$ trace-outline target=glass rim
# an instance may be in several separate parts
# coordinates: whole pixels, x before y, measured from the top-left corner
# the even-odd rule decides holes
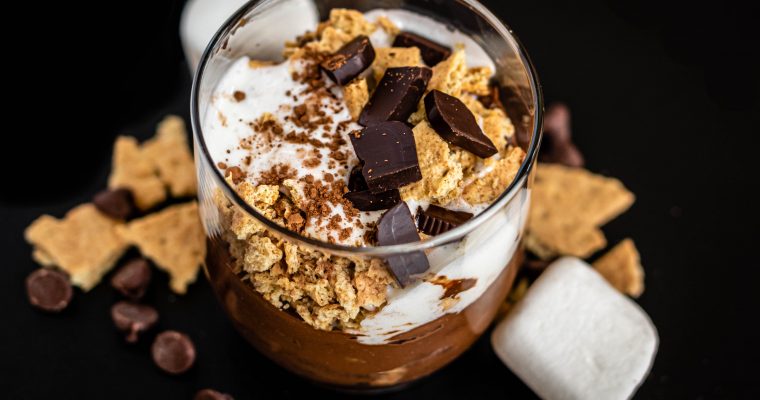
[[[448,231],[424,240],[409,243],[383,246],[353,246],[331,243],[299,234],[279,225],[265,217],[251,206],[234,190],[216,167],[203,137],[199,112],[199,89],[208,62],[213,58],[215,50],[220,44],[224,47],[227,43],[222,43],[248,13],[257,7],[273,0],[251,0],[243,5],[222,24],[209,42],[200,59],[192,81],[190,105],[191,126],[194,139],[204,158],[211,167],[213,177],[227,198],[266,227],[275,231],[287,239],[313,248],[350,256],[386,256],[425,250],[456,242],[488,220],[513,199],[528,177],[535,163],[542,135],[543,97],[539,80],[534,66],[523,45],[510,28],[477,0],[451,0],[464,4],[483,18],[497,31],[502,40],[512,39],[516,46],[519,58],[526,70],[528,75],[535,113],[533,120],[533,130],[526,156],[509,186],[484,210],[468,221]]]

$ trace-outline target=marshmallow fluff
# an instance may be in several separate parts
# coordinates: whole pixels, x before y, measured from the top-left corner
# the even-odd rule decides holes
[[[576,258],[566,257],[558,260],[548,267],[530,288],[526,295],[494,329],[491,339],[495,352],[504,363],[543,399],[626,399],[631,397],[648,373],[654,360],[658,345],[657,331],[647,314],[634,302],[617,291],[586,263]]]
[[[433,249],[427,254],[431,265],[429,276],[447,279],[474,279],[473,287],[458,294],[455,303],[446,304],[441,300],[446,289],[427,280],[420,280],[405,288],[389,288],[387,302],[377,313],[371,314],[362,320],[359,328],[350,331],[361,343],[375,345],[387,343],[395,336],[430,322],[448,313],[460,312],[479,298],[491,285],[507,265],[517,250],[519,235],[527,214],[528,192],[524,190],[518,193],[509,206],[495,213],[484,225],[489,225],[459,242]],[[297,128],[284,118],[296,103],[287,93],[301,93],[306,85],[291,79],[291,73],[302,68],[299,61],[287,60],[275,65],[250,68],[248,57],[242,57],[231,65],[214,90],[202,123],[205,141],[214,162],[242,166],[244,158],[252,152],[238,147],[242,139],[256,140],[249,124],[265,113],[272,113],[280,122],[285,132]],[[371,10],[364,15],[371,22],[384,15],[401,29],[417,33],[441,43],[464,45],[468,67],[487,66],[494,70],[494,63],[477,43],[466,35],[428,17],[403,10]],[[304,167],[299,159],[304,152],[314,150],[309,144],[282,142],[274,147],[262,147],[245,167],[247,176],[253,179],[276,164],[288,164],[296,170],[296,179],[307,175],[320,176],[331,173],[348,181],[349,170],[344,166],[330,166],[326,152],[317,166]],[[348,134],[363,127],[351,121],[348,109],[329,106],[325,109],[334,122],[318,129],[334,129],[341,121],[349,126],[343,132],[345,143],[341,149],[349,156],[348,165],[358,165]],[[307,223],[305,234],[321,240],[331,239],[344,245],[363,245],[364,229],[353,229],[349,238],[337,241],[327,226]],[[479,215],[489,204],[469,204],[460,199],[446,207]],[[389,47],[392,39],[381,29],[377,29],[370,38],[374,47]],[[359,219],[365,226],[378,220],[384,211],[360,212]],[[322,100],[343,102],[341,87],[331,86],[335,97]],[[350,222],[339,205],[331,211],[344,221]],[[425,202],[407,202],[413,213],[419,206],[426,207]],[[234,91],[245,92],[245,99],[241,101],[235,98]],[[322,131],[314,133],[313,137],[319,138]]]

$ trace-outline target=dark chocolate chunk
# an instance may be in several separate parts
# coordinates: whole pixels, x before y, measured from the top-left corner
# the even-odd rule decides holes
[[[543,128],[543,138],[539,156],[540,162],[555,163],[573,167],[581,167],[585,164],[584,157],[572,141],[571,136],[570,113],[569,109],[563,104],[559,103],[555,103],[547,107],[545,114]]]
[[[93,203],[98,210],[111,217],[117,219],[127,219],[135,210],[132,193],[127,189],[119,188],[117,189],[107,189],[96,194],[93,199]]]
[[[412,129],[402,122],[394,121],[387,121],[350,134],[350,138],[357,156],[363,163],[362,174],[371,193],[378,194],[421,180],[422,176],[420,171]]]
[[[382,215],[377,224],[377,244],[383,246],[416,242],[420,240],[414,220],[406,203],[402,201]],[[423,273],[429,269],[429,263],[425,253],[420,251],[389,256],[384,258],[391,274],[402,288],[414,280],[414,276]]]
[[[339,85],[344,85],[348,83],[352,80],[368,67],[373,61],[375,57],[375,51],[368,37],[364,35],[360,35],[344,45],[335,53],[320,64],[321,69],[327,74],[329,78]]]
[[[473,217],[473,213],[459,211],[455,211],[434,205],[430,205],[424,212],[421,207],[418,210],[416,216],[418,229],[423,232],[430,235],[437,235],[450,230],[464,223]]]
[[[364,211],[376,211],[390,208],[401,201],[400,197],[400,193],[398,189],[393,189],[380,193],[374,194],[369,190],[364,190],[345,193],[343,197],[350,201],[357,210]]]
[[[451,49],[448,47],[423,37],[410,32],[400,32],[395,38],[392,47],[416,47],[420,49],[422,60],[429,66],[434,66],[445,59],[449,57],[451,53]]]
[[[406,121],[411,114],[415,111],[432,75],[432,69],[425,67],[399,67],[395,68],[387,68],[370,99],[360,114],[359,123],[364,126],[369,126],[386,121]]]
[[[113,305],[111,309],[111,314],[114,324],[118,330],[126,333],[126,341],[130,343],[137,342],[139,334],[151,328],[158,320],[158,312],[151,306],[133,303],[125,301],[120,301]]]
[[[128,262],[120,268],[113,276],[111,280],[111,285],[124,296],[133,300],[139,300],[144,294],[151,280],[151,269],[146,259],[138,258]]]
[[[191,368],[195,360],[196,351],[193,343],[188,336],[179,332],[170,330],[160,333],[155,339],[151,348],[152,357],[154,362],[159,368],[168,373],[176,375],[184,372]]]
[[[515,137],[518,145],[526,151],[529,147],[533,129],[533,114],[528,102],[524,97],[519,95],[516,89],[509,87],[500,88],[494,87],[498,92],[499,104],[510,119],[515,128]]]
[[[72,298],[73,290],[68,277],[65,273],[55,270],[47,268],[40,268],[29,275],[26,280],[26,288],[28,299],[31,305],[39,309],[49,312],[60,312],[68,306]]]
[[[426,95],[424,100],[427,117],[433,129],[446,141],[451,144],[462,148],[482,158],[490,157],[498,152],[492,141],[483,133],[471,111],[457,98],[446,94],[438,90],[433,90]]]
[[[353,167],[349,175],[348,186],[348,191],[353,192],[367,190],[369,189],[364,178],[362,174],[362,165],[358,165]]]
[[[212,389],[203,389],[195,393],[194,400],[235,400],[230,394],[222,393]]]

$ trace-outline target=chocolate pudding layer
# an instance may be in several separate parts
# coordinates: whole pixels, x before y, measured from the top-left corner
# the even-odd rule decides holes
[[[234,273],[234,263],[230,256],[227,243],[222,240],[209,240],[206,272],[218,298],[239,332],[262,353],[280,365],[308,379],[346,388],[384,388],[408,383],[428,375],[452,361],[471,346],[490,324],[499,309],[512,285],[523,256],[522,250],[517,251],[508,264],[479,298],[458,313],[450,313],[409,331],[399,334],[386,344],[368,345],[360,343],[355,336],[336,330],[331,331],[317,330],[306,323],[296,314],[278,309],[253,290]],[[447,287],[445,295],[454,297],[464,288],[460,281],[441,283]]]

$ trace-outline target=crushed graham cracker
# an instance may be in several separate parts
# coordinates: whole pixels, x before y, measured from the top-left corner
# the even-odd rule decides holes
[[[376,24],[385,31],[388,35],[392,36],[396,36],[400,32],[400,28],[388,18],[385,16],[379,16],[376,20]]]
[[[592,265],[611,285],[621,292],[635,298],[640,296],[644,290],[644,270],[640,262],[640,256],[632,239],[626,238],[615,246],[605,254],[595,261]]]
[[[427,121],[422,121],[413,128],[413,132],[416,146],[417,155],[423,179],[399,189],[403,200],[423,200],[432,199],[445,203],[455,193],[463,178],[461,166],[450,152],[449,146],[432,128]]]
[[[366,79],[362,78],[358,78],[343,87],[344,100],[353,120],[357,121],[360,114],[369,99],[369,93]]]
[[[421,56],[420,49],[416,47],[390,47],[386,48],[375,48],[376,57],[370,67],[375,82],[379,82],[383,76],[387,68],[415,66],[424,66]]]
[[[43,215],[36,219],[25,231],[25,239],[34,246],[33,258],[43,266],[55,266],[68,273],[72,283],[87,292],[95,286],[107,272],[111,269],[129,245],[117,234],[117,227],[124,223],[112,219],[99,212],[94,205],[87,203],[73,208],[61,220],[48,215]]]
[[[504,157],[500,159],[489,158],[484,161],[487,172],[482,175],[478,174],[473,180],[464,187],[463,194],[463,198],[471,204],[490,203],[503,193],[512,182],[524,160],[526,155],[524,151],[518,147],[510,147]]]
[[[120,236],[127,242],[136,246],[145,257],[149,258],[161,269],[167,272],[170,276],[170,287],[175,293],[184,294],[188,285],[196,280],[198,269],[205,258],[206,250],[205,236],[198,212],[198,203],[194,201],[187,203],[171,206],[160,211],[132,221],[118,229]]]

